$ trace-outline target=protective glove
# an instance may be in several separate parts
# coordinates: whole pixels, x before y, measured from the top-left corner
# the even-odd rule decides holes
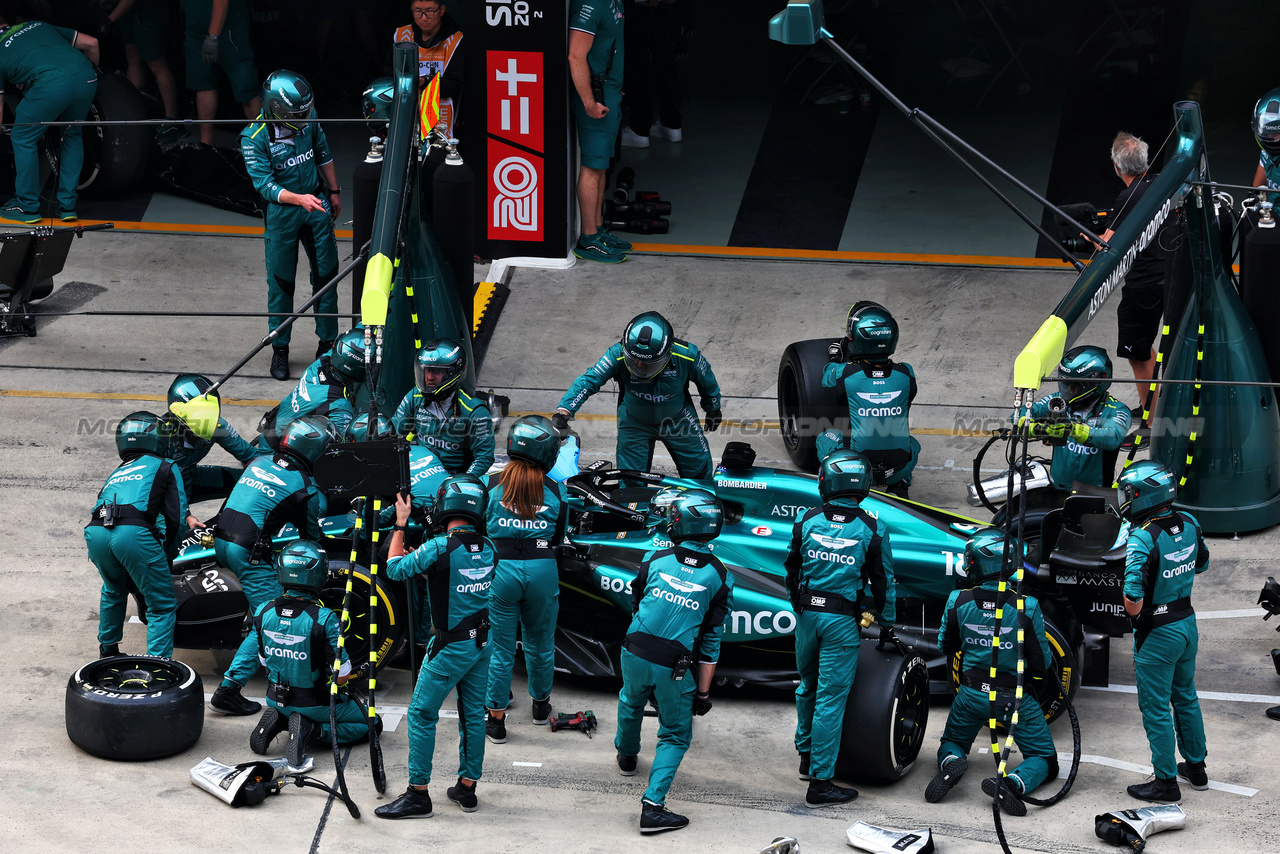
[[[838,341],[833,341],[828,346],[828,352],[829,362],[834,363],[838,363],[844,361],[843,349],[842,342]]]
[[[704,431],[709,433],[716,432],[722,421],[722,413],[720,409],[715,409],[707,412],[704,424]]]
[[[569,426],[569,417],[562,412],[557,411],[552,415],[551,420],[552,426],[559,438],[564,439],[568,434]]]
[[[708,713],[713,705],[708,693],[698,692],[694,694],[693,707],[693,714],[697,716],[702,716]]]
[[[117,31],[117,23],[108,17],[103,19],[97,28],[97,37],[100,39],[106,39],[110,37]]]
[[[1068,425],[1064,423],[1051,423],[1049,424],[1041,423],[1036,425],[1042,431],[1035,435],[1042,435],[1048,438],[1061,440],[1066,436]]]
[[[217,38],[212,35],[207,35],[202,44],[201,51],[201,57],[204,63],[209,64],[215,64],[218,60],[218,49],[219,43]]]
[[[1070,434],[1071,440],[1082,445],[1086,443],[1091,433],[1091,429],[1088,424],[1081,422],[1076,422],[1071,425]]]

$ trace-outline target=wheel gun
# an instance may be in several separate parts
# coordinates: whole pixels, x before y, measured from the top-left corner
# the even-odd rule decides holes
[[[590,739],[597,726],[597,719],[592,710],[571,714],[562,713],[554,716],[550,719],[550,728],[553,732],[562,729],[571,729],[583,731]]]

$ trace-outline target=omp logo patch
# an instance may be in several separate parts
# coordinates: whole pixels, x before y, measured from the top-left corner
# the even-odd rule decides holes
[[[815,533],[811,533],[810,536],[812,540],[827,548],[838,550],[855,546],[859,544],[860,540],[828,536]]]
[[[880,404],[889,403],[901,395],[901,390],[890,392],[858,392],[857,397],[861,398],[869,403],[876,404]]]
[[[251,466],[250,470],[258,479],[278,485],[282,486],[286,485],[285,481],[271,473],[263,470],[256,466]]]
[[[692,593],[707,590],[706,586],[683,580],[668,574],[659,572],[659,575],[669,586],[678,591],[685,593]]]

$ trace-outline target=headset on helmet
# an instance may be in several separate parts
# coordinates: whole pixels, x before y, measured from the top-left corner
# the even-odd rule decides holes
[[[306,78],[295,72],[285,69],[280,69],[270,74],[263,83],[260,98],[264,118],[270,121],[277,121],[296,131],[301,130],[304,125],[303,120],[311,118],[314,110],[314,93]]]
[[[872,468],[867,459],[860,453],[846,449],[839,449],[828,454],[821,462],[819,468],[819,490],[821,498],[825,502],[838,497],[851,497],[862,498],[868,495],[872,482]]]
[[[545,472],[551,470],[555,465],[559,451],[559,438],[549,419],[540,415],[528,415],[514,421],[507,435],[507,450],[509,458],[522,460],[536,466]]]
[[[1141,460],[1125,468],[1117,480],[1121,515],[1136,522],[1158,515],[1172,507],[1177,495],[1177,484],[1173,473],[1163,464],[1150,460]]]
[[[118,423],[115,433],[115,439],[117,450],[121,459],[127,461],[144,454],[148,454],[166,457],[171,457],[171,436],[169,426],[158,416],[150,412],[138,411],[128,415]]]
[[[317,597],[321,591],[328,576],[328,555],[316,542],[304,539],[292,542],[278,553],[275,562],[275,566],[280,583],[286,591],[292,590],[303,591]]]
[[[367,120],[370,131],[382,137],[386,137],[391,106],[393,102],[395,85],[392,77],[386,76],[374,79],[362,93],[361,106],[362,116]]]
[[[867,359],[874,360],[886,359],[895,352],[899,336],[898,324],[890,312],[880,304],[864,300],[856,303],[850,308],[846,322],[846,336],[843,343],[846,357],[851,360]]]
[[[633,376],[641,380],[648,380],[660,374],[669,360],[674,338],[673,326],[659,313],[651,311],[638,315],[629,322],[621,339],[625,365]]]
[[[718,498],[700,490],[689,490],[675,498],[669,505],[667,517],[669,538],[676,544],[688,540],[707,542],[718,536],[722,530],[724,515],[722,506]]]
[[[324,453],[328,445],[335,439],[333,426],[329,419],[323,416],[307,415],[289,422],[280,438],[277,450],[289,456],[310,471],[314,465]]]
[[[465,375],[467,362],[465,350],[458,341],[448,338],[441,338],[427,341],[417,355],[414,366],[416,386],[423,396],[430,400],[439,400],[453,393],[460,385]],[[444,373],[441,378],[427,376],[427,370]]]
[[[363,381],[366,375],[364,335],[362,330],[351,330],[339,336],[329,352],[329,362],[331,371],[344,385],[351,386]]]
[[[1253,113],[1252,128],[1256,141],[1263,150],[1273,157],[1280,157],[1280,87],[1267,92],[1256,104]]]
[[[352,442],[379,441],[396,436],[394,427],[391,421],[381,413],[377,414],[374,429],[370,430],[369,423],[369,412],[364,412],[352,420],[347,427],[345,435],[345,441]]]
[[[957,572],[957,580],[964,586],[977,586],[992,580],[1011,577],[1013,569],[1021,559],[1016,548],[1011,551],[1011,570],[1007,572],[1004,567],[1004,559],[1006,535],[1004,531],[998,528],[985,528],[974,533],[966,543],[963,557]]]
[[[483,530],[487,505],[488,494],[482,481],[477,476],[464,474],[451,476],[445,479],[439,486],[432,511],[432,518],[437,525],[441,525],[451,518],[462,518]]]
[[[1111,360],[1103,348],[1091,345],[1072,348],[1065,353],[1059,365],[1058,378],[1060,396],[1066,401],[1069,409],[1079,411],[1089,408],[1105,397],[1113,375]],[[1080,382],[1084,379],[1105,380],[1098,382]]]

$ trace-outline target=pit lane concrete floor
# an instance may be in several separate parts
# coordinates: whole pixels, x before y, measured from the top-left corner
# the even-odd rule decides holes
[[[38,338],[0,342],[0,507],[0,592],[4,600],[0,645],[9,687],[0,711],[0,839],[6,852],[81,850],[110,844],[144,852],[234,847],[284,851],[386,851],[400,848],[518,852],[755,851],[778,835],[796,835],[807,853],[845,851],[844,830],[858,820],[903,828],[932,827],[942,852],[995,851],[989,808],[977,785],[990,769],[990,756],[976,755],[967,779],[939,806],[922,801],[946,707],[933,707],[922,757],[906,779],[892,786],[863,785],[855,804],[816,811],[805,810],[792,741],[794,707],[787,697],[716,688],[714,711],[694,723],[694,742],[669,797],[670,807],[691,817],[689,829],[648,840],[637,833],[639,800],[652,757],[655,724],[646,722],[639,777],[620,778],[613,761],[614,686],[562,679],[552,697],[556,711],[595,710],[602,725],[595,738],[531,726],[522,676],[517,679],[507,745],[489,745],[478,813],[463,815],[443,795],[452,778],[456,723],[443,719],[436,753],[435,818],[398,824],[377,820],[366,747],[354,748],[346,773],[365,819],[354,821],[317,791],[291,788],[262,806],[233,810],[189,784],[187,771],[206,755],[231,763],[251,758],[246,741],[254,720],[208,714],[200,742],[181,755],[145,763],[112,763],[83,754],[66,737],[62,710],[66,679],[95,652],[99,582],[80,537],[87,508],[116,459],[108,428],[132,409],[152,408],[175,372],[192,370],[218,375],[263,335],[260,319],[68,318],[42,320]],[[730,438],[752,441],[764,462],[786,460],[775,430],[741,427],[739,421],[776,418],[774,391],[778,354],[792,340],[834,334],[855,298],[881,299],[895,311],[905,331],[899,356],[915,365],[921,385],[913,423],[925,447],[912,496],[940,506],[961,509],[968,468],[981,440],[954,432],[1005,417],[1012,358],[1071,280],[1067,273],[971,268],[768,262],[637,256],[615,269],[583,264],[560,273],[519,269],[479,381],[511,395],[517,411],[548,411],[569,382],[611,343],[627,318],[648,307],[661,310],[709,356],[725,392],[728,427],[711,438],[716,454]],[[1278,794],[1269,750],[1278,725],[1262,716],[1280,689],[1267,656],[1274,637],[1253,602],[1271,568],[1279,536],[1273,531],[1211,540],[1212,568],[1196,587],[1201,638],[1198,681],[1210,744],[1209,775],[1227,788],[1184,792],[1188,829],[1153,839],[1150,851],[1269,851]],[[108,233],[78,240],[48,310],[78,305],[87,309],[259,310],[263,301],[261,246],[257,240]],[[1113,646],[1112,691],[1083,690],[1077,695],[1086,761],[1068,800],[1005,825],[1018,851],[1089,852],[1105,850],[1092,834],[1094,814],[1135,805],[1123,787],[1142,780],[1149,757],[1137,707],[1128,642]],[[383,742],[392,797],[406,784],[408,676],[392,669],[379,682],[389,726]],[[613,455],[612,396],[605,392],[578,419],[586,460]],[[267,357],[259,356],[225,387],[225,397],[248,401],[278,399],[288,387],[267,378]],[[178,650],[213,691],[227,655]],[[241,431],[250,431],[264,406],[231,404],[224,411]],[[295,335],[295,374],[310,351],[309,323]],[[1086,338],[1112,346],[1112,311]],[[126,625],[125,651],[143,648],[143,626]],[[1053,727],[1060,752],[1071,751],[1066,721]],[[333,759],[320,749],[317,774],[332,781]],[[260,678],[246,692],[261,698]]]

